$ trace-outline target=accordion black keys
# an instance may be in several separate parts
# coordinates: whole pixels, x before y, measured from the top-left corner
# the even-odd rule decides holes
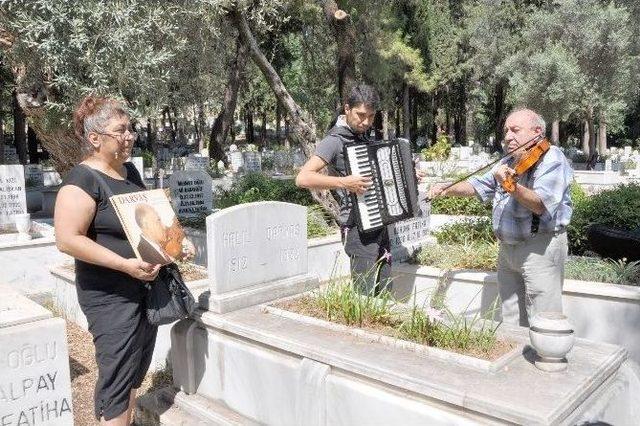
[[[358,228],[364,232],[376,230],[398,221],[417,216],[419,211],[417,185],[409,141],[405,139],[355,144],[346,144],[343,149],[346,167],[348,175],[357,175],[371,177],[372,184],[363,195],[350,194],[353,207],[356,211],[356,219]]]

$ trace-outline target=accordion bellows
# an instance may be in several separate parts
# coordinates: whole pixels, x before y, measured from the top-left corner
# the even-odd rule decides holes
[[[409,141],[405,139],[397,139],[388,141],[346,144],[343,150],[348,175],[369,176],[373,183],[365,193],[360,195],[354,193],[350,194],[353,205],[356,210],[356,220],[358,228],[363,232],[376,230],[398,221],[416,216],[419,211],[417,185]]]

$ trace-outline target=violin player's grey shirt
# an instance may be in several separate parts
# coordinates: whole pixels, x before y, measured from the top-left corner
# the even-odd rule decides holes
[[[540,216],[538,233],[562,232],[570,222],[573,211],[569,187],[573,179],[573,171],[568,161],[561,150],[553,145],[545,154],[533,170],[528,172],[520,179],[519,183],[533,190],[540,197],[545,208],[545,212]],[[479,199],[484,202],[493,199],[493,229],[496,236],[502,243],[511,244],[517,244],[529,239],[535,235],[531,231],[533,215],[531,211],[521,204],[498,184],[493,174],[498,167],[503,164],[513,165],[508,160],[502,162],[495,166],[488,172],[478,177],[472,177],[468,181],[473,187]]]

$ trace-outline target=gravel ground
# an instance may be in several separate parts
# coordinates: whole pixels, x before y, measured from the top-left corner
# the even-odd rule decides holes
[[[69,354],[72,389],[74,420],[76,426],[88,426],[99,425],[93,414],[94,409],[93,396],[94,388],[97,377],[97,367],[95,359],[95,353],[91,334],[67,320],[67,337],[69,348]],[[164,370],[148,374],[137,395],[142,395],[151,390],[169,385],[171,381],[171,375]]]

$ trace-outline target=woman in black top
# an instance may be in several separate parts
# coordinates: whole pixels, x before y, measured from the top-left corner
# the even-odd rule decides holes
[[[103,425],[129,425],[136,389],[140,386],[149,366],[158,329],[147,322],[142,306],[145,290],[144,281],[152,281],[157,275],[160,265],[153,265],[137,259],[111,204],[93,173],[98,172],[114,194],[119,194],[144,190],[144,185],[133,164],[124,162],[129,158],[135,138],[126,112],[118,102],[112,99],[88,96],[79,105],[74,113],[75,131],[85,154],[82,162],[68,173],[57,196],[54,218],[57,248],[75,258],[76,286],[79,303],[87,319],[95,347],[99,373],[95,391],[95,416]]]

